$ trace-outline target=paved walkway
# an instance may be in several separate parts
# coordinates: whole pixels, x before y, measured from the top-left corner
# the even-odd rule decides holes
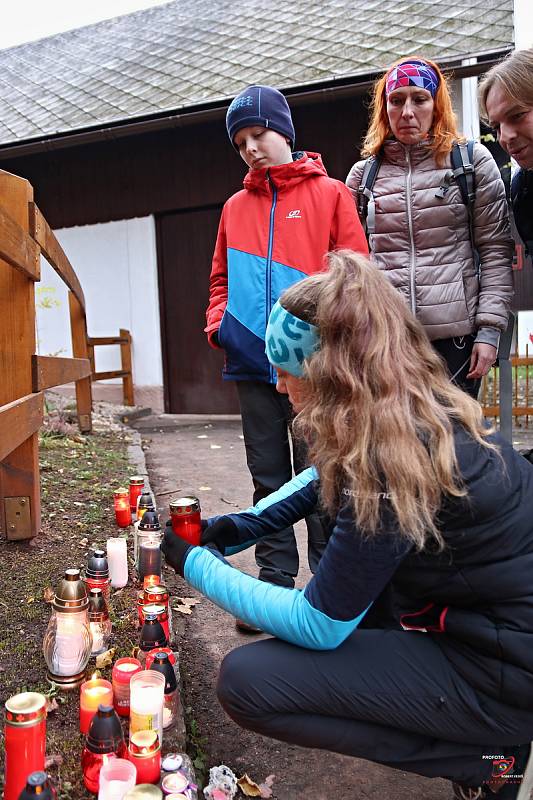
[[[224,762],[240,773],[247,772],[258,782],[275,772],[274,800],[297,800],[312,797],[316,800],[356,797],[370,800],[450,800],[451,785],[445,780],[428,780],[359,760],[287,746],[242,730],[232,723],[219,708],[214,692],[219,663],[225,654],[250,639],[236,632],[232,618],[204,599],[187,620],[182,645],[182,663],[195,679],[188,702],[193,704],[192,713],[209,742],[206,746],[209,767]],[[139,430],[143,438],[150,481],[158,499],[158,508],[163,509],[173,495],[190,492],[200,498],[203,517],[248,507],[252,493],[251,480],[246,466],[239,417],[226,417],[209,420],[205,417],[162,415],[157,417],[143,417],[131,423]],[[305,557],[305,525],[297,525],[297,536],[301,559],[298,587],[304,586],[310,576]],[[249,550],[233,558],[235,566],[251,575],[257,572],[253,552]],[[518,449],[533,447],[533,432],[518,430],[513,442]]]

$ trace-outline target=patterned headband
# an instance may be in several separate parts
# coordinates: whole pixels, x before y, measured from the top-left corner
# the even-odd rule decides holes
[[[305,359],[310,357],[319,347],[319,336],[317,327],[296,317],[288,311],[277,301],[273,307],[269,317],[265,338],[266,342],[266,355],[271,364],[284,370],[295,377],[303,377],[303,363]]]
[[[387,77],[385,92],[387,98],[393,90],[394,91],[399,88],[409,86],[415,86],[426,89],[434,98],[439,84],[439,78],[435,70],[428,64],[423,61],[417,60],[409,61],[403,62],[392,69]]]

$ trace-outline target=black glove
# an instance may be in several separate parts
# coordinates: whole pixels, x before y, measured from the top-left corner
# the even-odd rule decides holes
[[[218,520],[202,530],[201,539],[201,545],[215,548],[219,550],[223,556],[227,547],[234,546],[241,544],[238,527],[232,519],[226,516],[221,516]]]
[[[174,533],[171,526],[167,524],[163,540],[161,544],[161,550],[165,557],[166,562],[174,568],[176,572],[183,577],[184,566],[186,553],[194,546]]]

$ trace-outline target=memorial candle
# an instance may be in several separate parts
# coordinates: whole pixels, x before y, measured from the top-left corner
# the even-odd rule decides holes
[[[144,477],[138,475],[130,477],[129,486],[129,499],[132,518],[136,519],[137,501],[138,497],[141,495],[144,485]]]
[[[126,539],[115,537],[107,540],[106,544],[111,586],[115,588],[121,588],[127,585],[128,579],[127,548],[127,544]]]
[[[16,800],[26,785],[27,776],[32,772],[44,770],[45,754],[46,719],[46,699],[43,694],[32,692],[25,692],[10,697],[5,704],[6,713],[5,728],[5,769],[4,800]]]
[[[90,680],[83,683],[80,689],[80,732],[86,734],[89,730],[90,724],[97,711],[100,704],[107,706],[113,704],[113,690],[110,682],[93,676]]]
[[[129,716],[130,710],[130,683],[132,676],[143,669],[139,660],[131,657],[126,657],[117,660],[113,666],[112,675],[112,679],[114,703],[114,707],[117,713],[121,716]]]
[[[159,784],[161,767],[161,748],[156,730],[144,730],[131,733],[128,750],[128,758],[135,764],[137,771],[137,784]]]
[[[121,487],[114,491],[114,507],[116,523],[121,527],[127,527],[131,524],[132,520],[128,489],[124,487]]]

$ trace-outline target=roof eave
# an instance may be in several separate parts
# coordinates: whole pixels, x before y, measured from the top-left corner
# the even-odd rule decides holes
[[[57,134],[0,144],[0,161],[72,147],[160,131],[213,120],[224,116],[230,98],[222,97],[214,101],[181,107],[156,114],[118,120],[108,123]],[[338,98],[360,95],[367,91],[383,70],[340,76],[281,88],[293,105],[330,100],[333,94]],[[482,73],[512,50],[512,46],[503,49],[466,54],[458,57],[436,59],[442,68],[453,73],[456,78],[468,77]],[[478,63],[463,65],[463,60],[476,58]]]

